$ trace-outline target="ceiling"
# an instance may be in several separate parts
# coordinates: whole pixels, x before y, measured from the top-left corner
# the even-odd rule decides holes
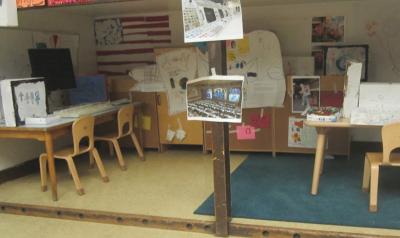
[[[150,12],[158,12],[180,10],[181,8],[181,0],[121,0],[121,2],[91,4],[91,5],[70,6],[24,10],[28,12],[39,11],[50,11],[55,13],[74,14],[96,17],[99,16],[104,16],[128,14],[136,14]],[[243,7],[256,6],[278,5],[293,4],[319,3],[328,1],[333,2],[354,1],[358,0],[242,0]]]

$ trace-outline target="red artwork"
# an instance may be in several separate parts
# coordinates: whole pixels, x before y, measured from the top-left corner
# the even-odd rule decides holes
[[[48,0],[48,6],[58,6],[63,5],[80,4],[87,4],[95,1],[93,0]]]
[[[31,7],[44,6],[45,4],[45,0],[16,0],[17,4],[17,8],[27,8]]]
[[[250,115],[250,120],[249,124],[254,127],[257,128],[269,128],[270,126],[270,116],[267,114],[261,115],[257,113],[255,113]]]

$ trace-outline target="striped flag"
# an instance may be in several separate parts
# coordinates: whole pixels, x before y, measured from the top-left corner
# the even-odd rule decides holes
[[[156,15],[152,16],[127,16],[111,18],[95,19],[95,32],[97,48],[97,56],[98,72],[102,74],[111,75],[127,75],[129,70],[140,65],[155,64],[154,48],[161,47],[168,47],[171,43],[171,33],[168,15]]]

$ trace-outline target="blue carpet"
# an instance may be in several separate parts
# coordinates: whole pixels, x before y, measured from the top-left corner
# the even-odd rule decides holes
[[[364,158],[362,152],[351,156],[351,159],[341,158],[326,161],[324,173],[320,178],[319,195],[315,196],[310,195],[312,173],[313,167],[313,157],[309,155],[285,155],[274,159],[270,155],[262,154],[254,154],[249,156],[232,175],[231,180],[232,206],[232,217],[321,224],[400,229],[400,168],[389,167],[381,168],[378,201],[378,213],[372,213],[368,212],[369,202],[369,194],[361,191]],[[209,215],[214,215],[214,198],[212,194],[195,212],[196,214]]]

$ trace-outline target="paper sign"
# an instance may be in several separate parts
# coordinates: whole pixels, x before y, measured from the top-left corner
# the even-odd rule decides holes
[[[142,122],[142,129],[145,130],[150,131],[151,129],[151,117],[149,116],[142,116],[141,120]]]
[[[269,128],[270,126],[271,120],[270,115],[267,114],[263,115],[262,116],[256,113],[254,113],[250,115],[250,125],[256,128]]]
[[[256,132],[254,127],[252,126],[248,126],[244,125],[242,126],[237,126],[236,128],[237,136],[237,140],[255,140],[256,138]]]
[[[18,26],[18,22],[17,9],[16,1],[8,0],[2,0],[4,1],[0,1],[0,27],[6,26],[4,27],[11,26]]]
[[[184,140],[186,136],[186,132],[182,129],[178,129],[176,132],[176,138],[178,141],[182,141]]]
[[[289,117],[288,139],[288,146],[290,147],[305,148],[315,148],[316,144],[317,133],[315,128],[313,127],[309,127],[304,124],[304,119],[301,118]]]
[[[175,136],[176,132],[171,130],[172,129],[168,129],[167,131],[166,140],[169,142],[171,142]]]

